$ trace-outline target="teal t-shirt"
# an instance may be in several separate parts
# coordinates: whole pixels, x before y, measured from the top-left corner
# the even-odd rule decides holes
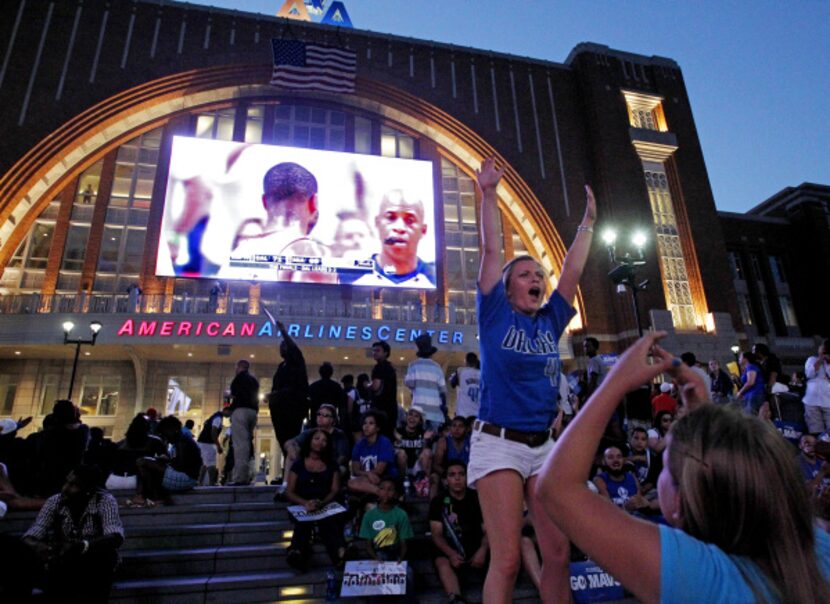
[[[749,604],[757,601],[744,575],[750,578],[754,585],[761,586],[762,592],[771,602],[775,601],[769,592],[767,580],[757,565],[740,556],[730,556],[714,545],[703,542],[677,529],[660,525],[661,553],[661,602],[668,604],[695,603]],[[816,554],[820,571],[826,580],[830,581],[830,535],[816,530]]]
[[[375,551],[387,558],[397,557],[401,542],[413,538],[413,532],[407,514],[397,506],[385,512],[376,507],[364,515],[359,534],[360,538],[371,540]]]

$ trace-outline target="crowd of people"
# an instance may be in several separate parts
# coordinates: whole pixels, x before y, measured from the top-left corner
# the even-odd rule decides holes
[[[594,560],[643,601],[830,601],[830,513],[830,376],[828,340],[806,362],[803,374],[786,379],[779,359],[762,343],[740,355],[738,376],[725,372],[713,358],[705,369],[690,352],[676,357],[659,346],[664,334],[654,331],[632,344],[610,368],[603,361],[596,338],[584,338],[585,368],[571,381],[564,377],[557,342],[574,313],[573,303],[591,243],[598,208],[590,187],[586,187],[586,208],[553,293],[546,270],[532,256],[518,256],[502,267],[496,193],[504,171],[488,158],[478,172],[483,242],[477,303],[481,359],[470,352],[463,367],[447,377],[432,357],[437,351],[426,332],[415,340],[417,359],[408,365],[402,382],[413,394],[408,410],[399,405],[397,370],[387,341],[372,343],[372,374],[347,375],[337,382],[330,362],[319,366],[319,379],[310,384],[303,352],[278,319],[280,361],[266,399],[284,461],[277,496],[299,509],[287,560],[300,573],[308,569],[313,540],[323,543],[334,567],[355,556],[384,561],[405,561],[413,532],[407,508],[415,497],[429,498],[429,538],[434,566],[449,602],[462,602],[466,570],[483,569],[485,602],[510,602],[519,570],[524,566],[545,602],[567,602],[571,596],[569,563],[575,551]],[[3,536],[0,582],[10,594],[37,584],[52,591],[82,564],[101,570],[84,588],[87,601],[105,601],[124,536],[116,502],[106,489],[134,490],[123,505],[141,508],[172,503],[171,494],[206,484],[248,485],[253,480],[253,438],[260,406],[260,386],[247,360],[239,360],[224,406],[208,417],[200,429],[151,410],[135,415],[123,439],[114,443],[84,424],[72,401],[57,401],[42,430],[24,439],[15,436],[26,420],[0,422],[0,501],[6,509],[40,509],[37,520],[21,540]],[[793,447],[781,432],[780,395],[792,392],[803,400],[805,429]],[[410,569],[405,600],[414,601],[414,579]],[[451,387],[457,391],[454,417],[446,401]]]

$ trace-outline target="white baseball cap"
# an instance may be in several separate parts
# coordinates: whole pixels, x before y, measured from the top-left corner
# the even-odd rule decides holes
[[[10,418],[5,418],[0,421],[0,435],[4,435],[8,434],[17,430],[17,422]]]

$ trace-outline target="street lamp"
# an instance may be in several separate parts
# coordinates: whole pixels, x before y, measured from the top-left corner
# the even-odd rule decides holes
[[[82,345],[87,345],[94,346],[96,342],[99,333],[102,328],[102,324],[97,321],[90,322],[89,327],[92,334],[91,339],[84,339],[80,338],[72,339],[69,336],[75,325],[72,321],[67,320],[62,325],[64,332],[64,344],[72,344],[76,346],[67,400],[72,400],[72,395],[77,368],[80,350]]]
[[[627,290],[631,292],[634,313],[639,336],[643,336],[643,331],[640,316],[638,297],[639,292],[646,289],[648,284],[647,279],[639,283],[635,282],[638,269],[646,264],[643,250],[647,241],[647,234],[641,230],[637,230],[632,233],[630,240],[631,246],[637,251],[634,255],[628,250],[623,256],[618,255],[616,246],[617,232],[612,228],[607,228],[602,234],[602,238],[607,248],[612,265],[616,265],[608,274],[609,278],[617,285],[617,292],[622,295]]]
[[[739,357],[740,347],[737,345],[733,345],[730,349],[735,359],[736,364],[740,369],[740,362]]]

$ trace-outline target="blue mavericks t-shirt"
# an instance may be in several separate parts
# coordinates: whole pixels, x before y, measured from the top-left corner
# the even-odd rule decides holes
[[[524,431],[539,431],[548,429],[555,418],[561,365],[558,349],[560,336],[575,313],[574,309],[555,289],[550,299],[533,318],[512,310],[503,284],[500,280],[488,295],[483,295],[480,288],[477,293],[477,306],[481,359],[481,403],[479,419],[504,427]]]
[[[637,494],[638,488],[637,479],[633,473],[629,472],[625,472],[621,481],[613,480],[607,472],[600,472],[599,475],[605,483],[609,496],[612,502],[619,507],[624,508],[626,502],[632,497]]]
[[[367,440],[363,438],[355,444],[352,454],[352,461],[358,461],[364,471],[370,471],[376,467],[378,463],[383,462],[387,463],[384,476],[393,478],[397,477],[397,470],[395,462],[395,455],[394,448],[390,440],[383,435],[379,435],[374,444],[369,444]]]
[[[677,529],[660,525],[661,558],[661,574],[660,601],[667,604],[696,603],[700,602],[729,604],[756,603],[756,598],[741,571],[748,576],[769,602],[774,602],[767,579],[756,565],[745,558],[728,555],[715,545],[703,542]],[[830,536],[818,529],[815,533],[815,549],[819,569],[825,580],[830,580]]]

